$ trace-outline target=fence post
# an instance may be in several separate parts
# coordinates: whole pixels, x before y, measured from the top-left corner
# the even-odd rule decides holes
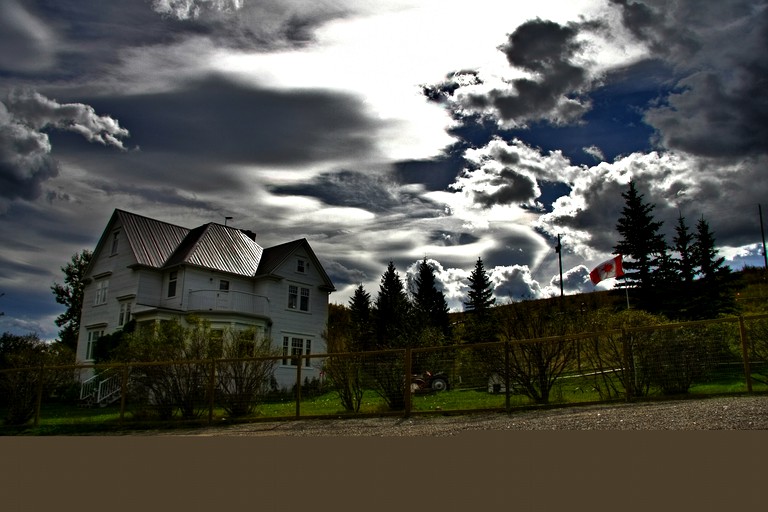
[[[296,418],[300,418],[300,413],[301,391],[302,386],[301,383],[301,370],[303,362],[303,358],[304,357],[300,356],[296,358],[297,364],[296,379],[295,390],[295,398],[296,402],[295,413]],[[307,357],[307,361],[309,361],[309,357]]]
[[[213,421],[213,413],[215,402],[215,373],[216,361],[212,358],[210,362],[209,392],[209,401],[208,422],[209,426]]]
[[[38,384],[36,402],[36,407],[34,421],[34,426],[37,427],[39,423],[41,407],[44,379],[44,372],[45,370],[43,361],[41,361],[38,378],[39,379]]]
[[[634,392],[634,382],[635,378],[634,373],[632,349],[631,344],[627,339],[627,331],[622,327],[622,338],[623,364],[624,368],[623,370],[626,396],[627,401],[629,401],[633,398]]]
[[[748,393],[752,393],[752,387],[751,368],[748,347],[746,330],[743,316],[739,315],[739,329],[743,360],[744,370]]]
[[[404,356],[405,383],[404,390],[404,417],[409,417],[411,412],[412,402],[411,386],[412,384],[412,353],[411,348],[406,348]]]
[[[121,425],[124,420],[124,415],[125,407],[127,392],[128,370],[128,365],[124,363],[122,367],[121,384],[121,395],[120,412],[119,421]]]
[[[511,393],[510,364],[510,341],[504,341],[504,359],[505,399],[505,409],[508,414],[511,410],[511,406],[510,397]]]

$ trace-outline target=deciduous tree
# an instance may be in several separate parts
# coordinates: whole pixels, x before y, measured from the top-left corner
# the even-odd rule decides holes
[[[76,350],[80,327],[80,321],[85,283],[85,274],[92,258],[92,252],[86,249],[78,253],[74,254],[69,262],[61,268],[64,274],[64,284],[55,283],[51,288],[55,296],[56,302],[65,306],[66,310],[56,318],[55,323],[61,329],[59,333],[59,342],[72,350]]]

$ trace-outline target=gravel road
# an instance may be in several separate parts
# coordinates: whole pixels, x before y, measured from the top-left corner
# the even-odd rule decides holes
[[[192,436],[360,436],[385,437],[420,436],[452,436],[466,431],[497,430],[768,430],[768,396],[738,396],[613,405],[586,406],[506,413],[479,413],[459,415],[419,415],[408,418],[390,417],[344,419],[312,419],[277,422],[259,422],[219,427],[205,427],[192,430],[155,432],[151,435]]]

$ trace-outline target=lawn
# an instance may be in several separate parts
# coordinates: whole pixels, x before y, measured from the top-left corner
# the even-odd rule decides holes
[[[87,408],[59,403],[43,403],[38,427],[33,427],[31,423],[22,427],[0,425],[0,435],[17,434],[39,435],[102,431],[106,433],[117,430],[135,428],[160,428],[191,424],[176,416],[170,421],[161,421],[155,418],[135,415],[128,404],[121,423],[119,403],[105,407]],[[478,388],[459,388],[446,391],[412,395],[411,405],[413,413],[438,413],[478,410],[503,410],[506,406],[504,393],[489,393],[486,387]],[[335,391],[327,391],[302,399],[299,408],[300,417],[334,417],[359,414],[373,415],[390,413],[384,400],[374,390],[365,390],[359,413],[345,411]],[[572,376],[559,379],[554,385],[550,394],[550,405],[556,405],[600,402],[604,400],[594,387],[594,378],[587,376]],[[711,374],[706,381],[694,383],[688,392],[693,395],[714,394],[738,394],[747,392],[746,384],[739,371],[722,371]],[[237,421],[255,421],[272,418],[277,419],[296,417],[297,408],[295,400],[288,398],[275,399],[259,404],[250,416],[233,419]],[[514,409],[534,405],[533,401],[524,395],[518,393],[510,395],[510,407]],[[753,392],[768,392],[768,383],[765,375],[754,373]],[[223,409],[216,407],[213,411],[213,419],[218,422],[233,421]],[[206,424],[208,419],[207,409],[203,404],[200,417],[190,423]],[[4,412],[0,407],[0,417],[4,417]],[[660,394],[652,390],[651,396]]]

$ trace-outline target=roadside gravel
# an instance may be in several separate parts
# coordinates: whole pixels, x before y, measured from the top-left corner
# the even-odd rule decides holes
[[[511,413],[480,413],[457,415],[417,415],[409,418],[389,417],[343,419],[312,419],[276,422],[259,422],[218,427],[205,427],[192,430],[144,433],[150,435],[193,436],[365,436],[380,437],[427,436],[451,436],[470,431],[535,430],[768,430],[768,396],[738,396],[627,404],[571,407],[532,411],[519,411]]]

